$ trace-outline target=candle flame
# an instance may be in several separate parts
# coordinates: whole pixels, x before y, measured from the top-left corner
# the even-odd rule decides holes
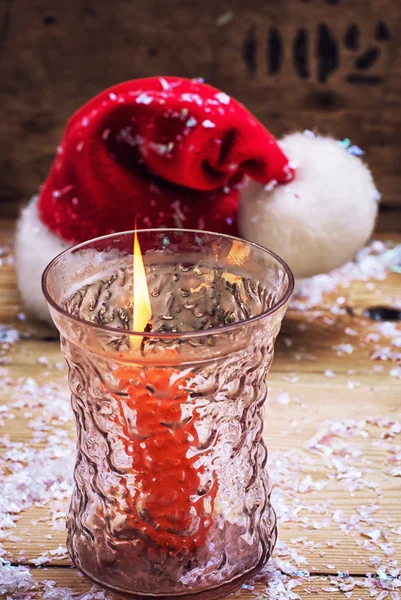
[[[132,327],[135,332],[143,332],[150,322],[152,315],[149,292],[147,284],[145,269],[140,245],[136,229],[134,234],[133,255],[132,261],[133,266],[132,281],[132,294],[133,316],[133,323]],[[141,338],[132,335],[131,344],[136,347],[141,344]]]

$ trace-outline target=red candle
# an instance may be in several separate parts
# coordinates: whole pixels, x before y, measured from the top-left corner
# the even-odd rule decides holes
[[[124,398],[125,404],[136,417],[135,426],[130,422],[121,402],[114,396],[120,409],[112,418],[122,433],[121,438],[126,454],[132,462],[135,485],[131,485],[133,477],[122,478],[126,493],[122,510],[127,513],[129,522],[138,532],[139,536],[154,543],[154,548],[174,553],[204,545],[206,535],[212,523],[213,505],[217,489],[217,481],[211,481],[201,489],[201,476],[203,469],[195,466],[198,456],[188,456],[188,448],[199,443],[196,427],[196,408],[187,422],[182,416],[182,405],[190,400],[190,376],[180,374],[173,368],[152,367],[145,371],[135,368],[123,367],[117,374],[122,384],[121,388],[130,398]]]
[[[120,441],[132,463],[132,476],[123,478],[123,484],[126,490],[123,509],[131,525],[138,533],[138,537],[151,542],[151,547],[172,553],[195,548],[204,544],[206,535],[212,523],[213,504],[217,489],[216,481],[209,480],[205,486],[201,484],[202,467],[196,467],[197,455],[188,456],[189,448],[198,446],[199,440],[196,425],[197,410],[193,408],[189,420],[183,419],[183,404],[190,402],[191,374],[183,375],[179,370],[159,366],[144,370],[136,367],[120,367],[116,374],[121,383],[120,389],[129,397],[124,396],[124,403],[119,401],[119,396],[115,396],[119,412],[112,417],[121,432]],[[135,231],[133,259],[133,331],[144,331],[152,316],[149,293],[140,245]],[[131,336],[131,348],[138,351],[142,341],[141,336]],[[130,421],[131,415],[135,415],[135,425]],[[166,357],[170,355],[176,351],[166,351]]]

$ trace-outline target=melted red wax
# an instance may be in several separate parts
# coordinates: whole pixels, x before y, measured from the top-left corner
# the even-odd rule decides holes
[[[195,425],[198,412],[192,409],[187,421],[182,414],[182,405],[189,400],[189,377],[172,368],[151,368],[145,372],[136,368],[120,368],[116,374],[123,384],[124,398],[121,402],[121,395],[115,395],[119,408],[112,418],[122,432],[121,438],[126,454],[132,460],[132,469],[135,474],[135,485],[132,484],[132,477],[122,477],[122,483],[126,490],[124,507],[119,507],[127,514],[131,525],[140,532],[142,539],[147,536],[158,548],[175,553],[204,545],[206,535],[212,524],[212,512],[218,484],[211,479],[202,491],[200,477],[204,470],[203,466],[195,466],[199,456],[188,456],[189,447],[198,445],[199,439]]]

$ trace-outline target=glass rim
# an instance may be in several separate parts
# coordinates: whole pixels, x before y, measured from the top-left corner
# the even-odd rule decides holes
[[[239,237],[210,231],[180,228],[147,228],[149,229],[127,230],[96,237],[72,246],[64,250],[51,260],[44,270],[41,279],[41,286],[42,292],[48,304],[61,316],[85,326],[105,332],[128,336],[132,336],[150,339],[181,339],[220,334],[225,333],[255,322],[273,314],[289,301],[294,289],[294,276],[288,264],[274,252],[258,244]],[[126,235],[132,235],[136,234],[176,232],[210,235],[236,241],[247,244],[269,255],[280,264],[288,278],[288,285],[285,292],[273,306],[257,315],[229,325],[200,330],[177,332],[165,332],[161,333],[151,332],[140,332],[127,329],[123,329],[95,323],[69,313],[53,299],[48,290],[47,279],[56,262],[69,253],[82,249],[92,243],[110,238]]]

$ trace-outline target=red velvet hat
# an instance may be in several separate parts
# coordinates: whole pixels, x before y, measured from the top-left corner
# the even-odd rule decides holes
[[[69,121],[49,175],[41,190],[38,206],[40,220],[53,233],[68,242],[80,242],[101,235],[133,228],[136,219],[137,228],[160,227],[179,227],[204,229],[231,234],[237,234],[237,211],[239,188],[244,173],[262,184],[273,182],[284,183],[292,180],[293,172],[286,157],[270,134],[243,106],[224,93],[198,80],[190,80],[174,77],[153,77],[125,82],[102,92],[76,112]]]
[[[355,145],[348,148],[334,139],[306,132],[287,135],[278,143],[244,107],[226,94],[200,81],[171,77],[154,77],[122,83],[101,93],[76,112],[70,119],[49,175],[43,186],[39,197],[34,197],[22,213],[18,223],[15,246],[17,279],[23,300],[31,312],[43,319],[50,319],[40,286],[41,274],[49,261],[68,246],[101,235],[134,228],[177,227],[208,230],[241,236],[271,249],[287,261],[298,279],[326,272],[350,260],[370,236],[375,222],[378,194],[369,169],[359,158],[360,150]]]

